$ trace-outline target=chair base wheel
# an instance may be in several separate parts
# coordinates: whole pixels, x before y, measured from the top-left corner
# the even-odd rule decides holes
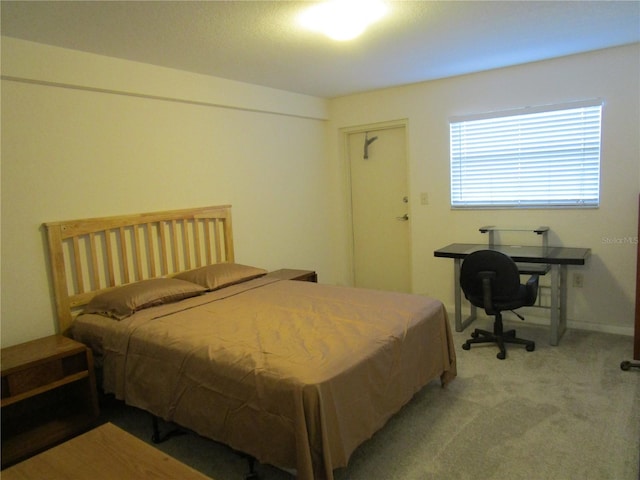
[[[640,369],[640,363],[636,362],[627,361],[623,361],[622,363],[621,361],[620,367],[623,371],[627,371],[631,369],[631,368],[635,368]]]
[[[498,347],[500,351],[496,356],[498,359],[503,360],[506,358],[506,344],[518,344],[524,346],[529,353],[535,350],[535,342],[516,337],[515,329],[504,332],[501,324],[498,324],[497,328],[492,332],[486,330],[476,329],[470,334],[471,338],[466,341],[461,347],[465,350],[470,350],[472,344],[491,343],[495,343]]]

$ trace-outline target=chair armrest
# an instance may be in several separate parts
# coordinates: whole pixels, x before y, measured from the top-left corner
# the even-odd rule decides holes
[[[539,275],[532,275],[528,280],[526,284],[527,298],[527,305],[532,305],[536,302],[539,285]]]

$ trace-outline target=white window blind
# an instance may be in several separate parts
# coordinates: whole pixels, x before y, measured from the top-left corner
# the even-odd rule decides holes
[[[525,207],[597,207],[599,202],[601,122],[602,100],[595,100],[575,104],[538,108],[506,113],[464,117],[450,120],[451,184],[451,205],[455,208]]]

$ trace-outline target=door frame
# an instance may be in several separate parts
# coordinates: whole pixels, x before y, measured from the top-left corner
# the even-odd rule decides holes
[[[355,263],[353,217],[351,166],[349,154],[349,138],[350,134],[372,132],[378,130],[385,130],[403,127],[405,134],[405,143],[407,195],[409,199],[407,206],[409,218],[413,219],[411,204],[410,164],[409,145],[409,122],[407,118],[400,119],[340,128],[341,153],[341,157],[344,167],[345,181],[346,225],[347,253],[349,284],[353,286],[355,283]],[[410,221],[409,226],[409,237],[408,241],[409,255],[410,260],[409,265],[409,282],[410,290],[413,291],[413,247],[412,222]]]

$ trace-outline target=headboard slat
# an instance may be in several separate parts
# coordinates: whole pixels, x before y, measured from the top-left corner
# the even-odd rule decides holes
[[[190,223],[186,220],[182,222],[183,241],[182,239],[185,251],[184,253],[185,263],[184,268],[188,270],[192,268],[191,257],[191,251],[190,244],[191,246],[189,231],[189,227]]]
[[[151,278],[156,277],[157,259],[156,261],[155,250],[153,240],[153,223],[146,223],[147,241],[147,246],[149,258],[148,260],[150,270],[150,274]]]
[[[202,250],[200,232],[200,224],[205,222],[200,222],[194,221],[194,237],[195,253],[195,257],[196,267],[202,267]]]
[[[106,253],[107,273],[107,286],[111,287],[115,286],[115,274],[114,265],[113,248],[111,240],[111,230],[104,230],[105,244]]]
[[[75,314],[96,295],[118,286],[146,279],[173,275],[185,269],[216,263],[234,261],[233,240],[231,228],[231,206],[217,206],[149,213],[45,223],[59,331],[64,332],[71,326]]]
[[[163,222],[159,222],[158,227],[160,235],[160,240],[162,255],[162,274],[165,274],[169,271],[168,266],[168,257],[167,242],[165,226]]]
[[[73,237],[72,244],[74,265],[75,267],[76,281],[77,287],[79,292],[84,292],[84,282],[80,254],[79,237]]]
[[[215,218],[213,221],[215,244],[215,252],[216,262],[219,262],[222,254],[222,252],[220,244],[219,221]]]
[[[173,264],[172,268],[175,270],[179,268],[178,248],[177,229],[177,223],[174,218],[171,222],[171,245],[173,256]]]
[[[128,256],[128,250],[126,240],[125,228],[123,227],[118,228],[119,236],[120,250],[119,252],[122,260],[121,264],[123,279],[123,283],[130,283],[129,267],[130,268]]]
[[[207,246],[211,245],[211,238],[210,227],[211,223],[210,219],[205,219],[204,225],[205,229],[205,236],[206,244]],[[213,263],[212,260],[211,249],[207,247],[206,251],[206,255],[207,263]]]
[[[133,253],[135,260],[135,276],[136,280],[140,280],[144,278],[143,274],[142,265],[142,253],[140,247],[140,227],[136,225],[132,227],[134,240],[133,241]]]
[[[98,262],[95,243],[96,239],[95,233],[91,232],[88,237],[91,262],[91,276],[94,289],[100,287],[100,276],[98,268]]]

